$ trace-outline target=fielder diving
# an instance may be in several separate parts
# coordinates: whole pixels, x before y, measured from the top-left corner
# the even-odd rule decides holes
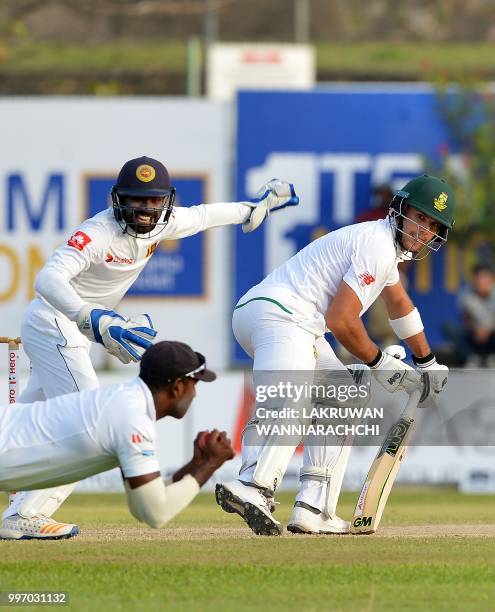
[[[192,460],[172,476],[170,484],[162,480],[156,453],[156,420],[169,416],[180,419],[185,415],[196,393],[195,387],[198,381],[212,382],[216,374],[207,368],[205,358],[183,343],[162,341],[151,346],[142,357],[139,376],[127,383],[105,386],[27,404],[11,404],[0,407],[0,490],[5,491],[20,488],[58,487],[119,466],[123,476],[129,509],[135,518],[154,528],[162,526],[180,512],[193,500],[200,488],[223,463],[235,456],[225,431],[199,432],[194,443]],[[27,519],[5,519],[0,537],[23,539],[54,539],[67,538],[77,534],[77,526],[67,533],[65,524],[46,517]]]
[[[236,203],[219,203],[186,207],[174,207],[175,193],[167,169],[156,159],[141,156],[124,164],[111,191],[111,207],[84,221],[73,233],[66,243],[56,250],[37,275],[35,282],[36,296],[27,309],[21,324],[21,339],[33,367],[27,385],[18,402],[29,403],[73,392],[97,388],[98,380],[90,358],[90,343],[99,343],[112,355],[124,363],[138,360],[157,334],[148,314],[129,318],[115,310],[162,240],[174,240],[184,238],[210,228],[241,223],[244,232],[254,231],[270,212],[299,203],[292,184],[274,179],[262,187],[254,200]],[[17,539],[24,532],[32,537],[38,533],[42,537],[43,519],[52,516],[74,488],[75,483],[53,489],[18,493],[10,496],[9,506],[3,514],[3,537]],[[73,533],[76,525],[66,524],[61,536]]]
[[[427,340],[421,317],[400,281],[398,264],[403,261],[420,259],[443,245],[454,222],[455,197],[453,191],[444,180],[426,174],[412,179],[393,196],[387,218],[351,225],[331,232],[308,245],[240,298],[233,315],[233,331],[238,342],[253,360],[254,375],[272,371],[325,371],[331,377],[350,378],[350,374],[339,360],[324,337],[326,329],[353,355],[369,367],[376,380],[391,393],[402,389],[410,394],[417,385],[424,385],[421,401],[442,390],[447,381],[448,367],[438,364]],[[273,435],[259,436],[255,445],[246,443],[254,423],[249,421],[243,435],[242,464],[237,480],[216,486],[216,500],[226,512],[238,512],[256,534],[279,535],[284,528],[273,516],[275,489],[282,479],[297,445],[304,441],[303,465],[300,474],[300,486],[287,530],[297,533],[349,533],[349,523],[336,516],[336,509],[352,441],[344,438],[338,446],[328,444],[320,437],[309,434],[305,439],[279,444]],[[398,338],[405,341],[412,352],[415,369],[378,347],[368,335],[360,318],[380,295],[385,300],[390,325]],[[283,400],[279,400],[279,410],[285,407]]]

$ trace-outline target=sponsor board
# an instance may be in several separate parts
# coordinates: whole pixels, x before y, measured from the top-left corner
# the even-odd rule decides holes
[[[151,246],[149,254],[151,258],[127,293],[127,297],[158,297],[197,298],[206,297],[207,285],[208,253],[207,249],[208,239],[206,233],[200,233],[182,240],[160,240],[160,235],[157,236],[157,242]],[[207,201],[208,186],[206,177],[202,175],[183,176],[173,173],[173,185],[177,188],[176,206],[189,206]],[[108,195],[115,181],[115,177],[92,176],[86,173],[85,185],[87,216],[92,216],[108,207]],[[134,262],[109,254],[106,260],[124,264]]]
[[[455,165],[459,160],[444,123],[438,113],[434,91],[424,86],[391,87],[340,85],[303,92],[240,92],[238,96],[236,190],[237,199],[252,197],[261,184],[276,176],[293,182],[300,197],[300,205],[275,214],[256,232],[244,237],[236,230],[234,303],[253,285],[311,241],[335,229],[352,223],[370,207],[372,187],[387,183],[395,190],[423,171],[425,159],[436,160],[441,151],[449,150],[451,163]],[[462,280],[462,268],[456,246],[450,243],[438,252],[408,268],[409,290],[421,313],[433,345],[443,340],[442,327],[449,316],[456,320],[456,294]],[[240,347],[233,344],[233,360],[237,363],[247,362],[247,358]],[[364,284],[373,283],[375,279],[364,270],[361,280]]]
[[[0,207],[0,314],[2,321],[0,333],[14,335],[19,334],[22,315],[34,294],[34,280],[38,271],[56,248],[70,239],[85,218],[108,205],[109,188],[116,179],[119,169],[125,161],[144,154],[161,160],[170,170],[172,180],[178,187],[180,202],[184,206],[203,202],[225,202],[230,200],[230,148],[232,128],[230,105],[186,98],[86,98],[72,97],[51,99],[5,98],[0,101],[0,126],[4,154],[0,154],[0,187],[4,195]],[[123,315],[149,311],[156,328],[163,337],[178,336],[208,356],[211,367],[227,367],[230,332],[228,317],[228,298],[230,265],[228,236],[230,228],[219,228],[201,235],[157,244],[149,265],[134,285],[131,299],[124,298],[121,308]],[[117,265],[126,266],[125,253],[110,253]],[[150,129],[144,131],[139,117],[145,117]],[[97,356],[96,365],[104,365],[106,358]],[[74,248],[84,247],[76,236]],[[112,367],[119,368],[121,363],[111,359]]]

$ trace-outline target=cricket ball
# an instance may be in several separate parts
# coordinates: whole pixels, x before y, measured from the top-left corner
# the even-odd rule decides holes
[[[211,435],[211,431],[206,431],[201,434],[201,435],[198,442],[198,446],[200,450],[205,450],[208,441]]]

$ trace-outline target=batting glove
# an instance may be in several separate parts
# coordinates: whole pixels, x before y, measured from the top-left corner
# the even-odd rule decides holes
[[[428,356],[421,358],[413,357],[413,361],[416,367],[417,372],[422,376],[422,380],[424,387],[420,402],[424,402],[427,398],[431,397],[435,398],[435,396],[442,392],[447,383],[449,368],[443,364],[438,364],[434,355],[431,352]]]
[[[106,310],[94,304],[88,304],[82,308],[78,315],[77,322],[78,327],[82,334],[90,340],[103,345],[110,354],[118,358],[122,363],[126,364],[132,361],[136,362],[140,360],[145,350],[152,345],[152,340],[156,337],[157,333],[153,326],[151,319],[147,314],[141,315],[133,319],[128,319],[111,310]]]
[[[402,361],[406,355],[405,349],[399,345],[391,345],[378,354],[374,361],[367,364],[372,370],[376,370],[375,375],[376,380],[388,391],[392,393],[398,390],[403,390],[410,394],[421,386],[421,376],[416,370]]]
[[[242,229],[245,234],[255,230],[271,212],[290,206],[296,206],[299,202],[299,197],[295,194],[294,184],[277,179],[273,179],[262,186],[253,199],[244,203],[253,209],[248,220],[242,224]]]

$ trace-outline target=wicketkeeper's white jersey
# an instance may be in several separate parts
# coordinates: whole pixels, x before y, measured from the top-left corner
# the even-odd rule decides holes
[[[324,316],[335,293],[343,280],[351,287],[361,301],[362,306],[361,315],[369,308],[378,297],[385,286],[393,285],[399,282],[398,264],[401,260],[395,245],[391,226],[388,219],[383,219],[347,226],[331,232],[311,243],[275,270],[253,289],[260,293],[266,288],[273,286],[287,287],[296,294],[315,307],[317,311]]]
[[[139,377],[128,383],[113,385],[52,398],[46,401],[29,404],[11,404],[0,407],[0,490],[7,491],[45,488],[71,483],[101,472],[120,466],[126,478],[160,471],[156,455],[156,414],[152,395],[147,386]]]
[[[216,226],[241,223],[249,216],[251,209],[242,203],[219,203],[186,207],[175,207],[167,225],[155,238],[136,238],[124,232],[115,219],[112,209],[107,209],[84,221],[63,246],[58,248],[47,261],[35,280],[35,291],[44,301],[71,320],[75,321],[81,308],[87,303],[95,303],[111,310],[117,306],[153,254],[161,240],[183,238]]]

